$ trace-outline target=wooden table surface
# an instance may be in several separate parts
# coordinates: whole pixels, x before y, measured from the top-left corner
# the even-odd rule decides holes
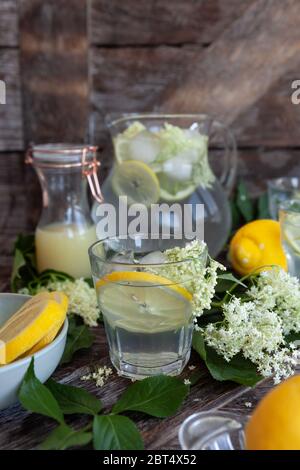
[[[178,430],[184,419],[193,413],[216,408],[232,411],[237,414],[248,414],[252,411],[244,404],[250,402],[254,406],[260,399],[273,385],[272,380],[264,381],[252,389],[241,386],[228,382],[218,382],[212,379],[197,354],[193,353],[189,364],[196,366],[201,373],[201,377],[196,385],[192,387],[189,395],[182,407],[175,416],[162,420],[148,417],[139,413],[130,413],[130,417],[134,419],[143,436],[146,448],[150,450],[161,449],[179,449]],[[110,366],[106,339],[103,326],[93,329],[96,338],[93,347],[88,350],[79,351],[74,357],[72,363],[58,368],[54,375],[54,379],[66,383],[85,388],[100,398],[103,402],[105,411],[109,411],[111,406],[131,382],[114,373],[102,388],[96,388],[93,381],[84,382],[79,379],[89,372],[90,368],[99,365]],[[16,404],[0,413],[0,449],[35,449],[55,426],[53,421],[44,417],[24,411],[20,405]],[[17,233],[23,232],[30,233],[33,223],[24,219],[26,214],[36,221],[36,216],[32,211],[24,210],[24,204],[20,204],[20,198],[14,198],[10,194],[11,202],[5,206],[7,210],[0,214],[2,230],[0,234],[1,252],[0,292],[9,292],[9,280],[12,264],[12,246]],[[67,417],[69,423],[77,428],[83,425],[89,418],[78,416]],[[187,367],[182,377],[188,378],[191,373]],[[6,226],[6,220],[10,220],[10,227]]]
[[[256,388],[251,389],[228,382],[217,382],[211,378],[197,354],[193,353],[190,361],[201,373],[201,377],[196,385],[192,387],[189,395],[182,407],[176,415],[166,419],[160,419],[148,417],[140,413],[131,413],[127,414],[136,422],[142,434],[146,449],[151,450],[161,449],[168,450],[179,449],[178,430],[180,425],[186,417],[196,412],[218,408],[240,414],[249,414],[250,410],[245,404],[250,401],[254,406],[259,400],[272,386],[272,381],[263,381]],[[88,372],[91,366],[100,365],[110,366],[104,328],[100,326],[94,329],[96,339],[92,348],[82,352],[78,352],[71,364],[59,367],[53,378],[64,383],[83,387],[97,396],[103,401],[105,411],[109,411],[111,407],[119,396],[130,383],[127,379],[121,378],[114,372],[105,385],[101,388],[96,388],[94,381],[81,381],[80,378]],[[35,448],[44,440],[47,435],[56,425],[53,421],[42,416],[24,411],[20,405],[16,404],[0,413],[0,449],[30,449]],[[76,428],[87,423],[89,417],[79,416],[70,416],[67,421]],[[191,373],[187,367],[182,376],[187,378]]]

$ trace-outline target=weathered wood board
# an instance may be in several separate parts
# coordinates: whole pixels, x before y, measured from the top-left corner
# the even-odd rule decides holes
[[[1,0],[0,5],[0,47],[18,47],[18,19],[17,0]]]
[[[244,388],[228,382],[221,383],[212,380],[197,355],[193,355],[190,364],[195,364],[201,373],[201,377],[196,386],[192,387],[191,392],[180,411],[175,416],[162,420],[149,417],[140,413],[130,413],[130,417],[134,419],[142,433],[147,449],[178,449],[179,445],[177,435],[179,426],[186,417],[195,412],[220,406],[243,393]],[[90,368],[99,365],[111,366],[108,354],[106,339],[103,327],[95,329],[96,341],[91,351],[79,352],[70,365],[59,368],[54,377],[57,381],[83,387],[95,394],[103,401],[105,411],[109,411],[116,400],[130,383],[129,381],[119,377],[115,372],[103,388],[96,388],[94,381],[82,382],[80,378],[88,372]],[[55,426],[53,421],[44,417],[26,412],[18,404],[0,413],[0,449],[31,449],[37,447]],[[74,416],[68,418],[68,422],[77,428],[87,423],[89,418]],[[182,377],[187,377],[192,373],[187,369]]]
[[[25,124],[26,142],[83,142],[85,135],[88,110],[88,46],[86,2],[81,0],[63,0],[59,2],[52,0],[20,0],[20,52],[22,71],[24,112],[26,117]]]
[[[211,1],[191,0],[172,0],[156,2],[145,0],[128,0],[124,1],[114,0],[91,0],[90,21],[90,36],[92,45],[122,46],[127,45],[165,45],[169,44],[178,45],[189,43],[195,43],[205,46],[209,44],[235,20],[239,17],[254,0],[243,1],[239,0],[215,0]]]
[[[22,107],[22,103],[20,85],[20,79],[19,56],[18,50],[13,48],[0,48],[0,80],[4,81],[6,90],[6,104],[0,104],[0,152],[6,150],[13,151],[23,149],[23,130]]]
[[[288,72],[300,64],[299,52],[300,44],[300,33],[298,20],[300,13],[300,4],[298,0],[287,0],[283,2],[279,0],[256,0],[239,19],[234,22],[211,46],[195,55],[194,60],[189,63],[188,67],[183,67],[174,82],[169,84],[162,94],[157,107],[174,111],[197,111],[200,107],[205,112],[212,115],[217,115],[229,124],[233,122],[252,105],[265,95],[272,85]]]
[[[96,143],[102,144],[105,140],[105,129],[103,116],[107,113],[153,111],[153,103],[159,104],[159,100],[164,90],[181,72],[186,65],[196,60],[198,46],[187,46],[179,48],[170,46],[160,46],[151,48],[140,47],[108,48],[92,48],[90,70],[92,86],[91,99],[92,106],[98,113],[96,129]],[[300,68],[296,63],[293,69],[282,76],[261,99],[256,101],[233,122],[232,127],[240,146],[251,147],[267,146],[272,147],[294,147],[300,145],[300,105],[293,104],[291,100],[292,89],[291,84],[298,76]],[[204,112],[205,108],[199,103],[196,112]],[[169,109],[162,104],[161,111]],[[224,105],[220,101],[220,109]],[[220,116],[216,110],[215,115]]]
[[[199,381],[192,387],[189,395],[182,407],[174,416],[163,420],[152,418],[140,413],[127,413],[136,422],[144,440],[146,449],[164,449],[171,450],[180,448],[178,440],[178,429],[185,418],[194,413],[201,411],[206,411],[218,408],[232,412],[238,415],[248,415],[252,411],[248,408],[247,403],[255,405],[262,396],[273,387],[272,381],[264,381],[257,385],[253,390],[230,382],[218,382],[212,379],[197,354],[193,353],[190,362],[200,373]],[[81,381],[81,377],[89,372],[90,368],[98,366],[111,366],[108,355],[107,344],[103,327],[101,326],[94,330],[96,340],[91,350],[78,352],[70,365],[59,367],[53,378],[64,383],[82,387],[94,394],[103,402],[105,412],[109,411],[117,399],[130,384],[128,380],[119,377],[115,372],[102,388],[96,388],[94,381]],[[38,446],[55,426],[53,421],[44,417],[24,411],[18,403],[0,413],[0,449],[32,449]],[[68,417],[68,423],[77,429],[87,424],[89,418],[75,415]],[[191,373],[187,367],[181,378],[188,378]]]

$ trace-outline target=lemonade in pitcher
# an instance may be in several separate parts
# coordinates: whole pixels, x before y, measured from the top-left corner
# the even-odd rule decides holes
[[[213,257],[223,248],[231,227],[231,215],[229,203],[226,195],[233,185],[236,168],[236,151],[234,138],[229,130],[222,124],[204,115],[178,115],[132,114],[111,120],[108,125],[112,137],[115,157],[115,162],[109,175],[102,188],[105,202],[113,204],[117,209],[119,196],[126,196],[128,205],[141,204],[149,209],[155,204],[189,206],[191,211],[193,226],[197,225],[199,215],[196,208],[201,203],[204,207],[205,240]],[[169,228],[171,232],[181,221],[176,219],[171,221],[161,216],[159,222],[161,231]],[[99,222],[99,211],[97,217],[97,203],[93,209],[93,220]],[[149,231],[153,231],[153,227],[149,226]]]

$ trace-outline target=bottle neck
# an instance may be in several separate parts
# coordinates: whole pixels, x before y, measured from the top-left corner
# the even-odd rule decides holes
[[[81,168],[52,168],[47,169],[35,168],[41,184],[43,196],[43,209],[40,221],[38,226],[43,226],[51,224],[73,224],[84,227],[92,224],[87,195],[87,180],[82,175]]]

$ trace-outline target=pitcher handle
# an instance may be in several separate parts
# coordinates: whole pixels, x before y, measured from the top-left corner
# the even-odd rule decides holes
[[[232,132],[225,124],[213,119],[209,119],[207,122],[207,127],[206,132],[209,137],[209,146],[215,150],[223,151],[222,160],[224,161],[223,170],[218,178],[228,196],[230,194],[233,188],[235,181],[237,170],[237,147],[235,138]]]

